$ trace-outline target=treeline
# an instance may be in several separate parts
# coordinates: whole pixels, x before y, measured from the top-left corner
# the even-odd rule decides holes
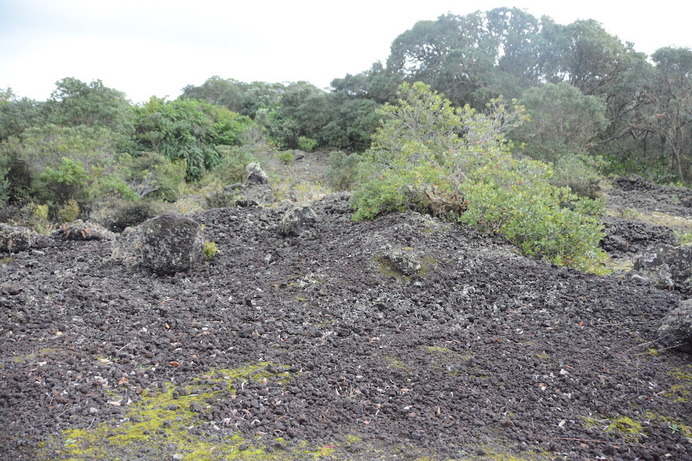
[[[289,83],[241,82],[214,76],[199,86],[186,86],[177,100],[169,101],[154,98],[142,105],[132,105],[121,92],[104,86],[100,81],[86,83],[70,77],[60,80],[48,101],[36,101],[14,95],[10,89],[0,91],[0,200],[18,206],[33,203],[48,205],[54,217],[62,209],[87,211],[108,200],[177,200],[183,185],[215,178],[221,182],[236,181],[256,145],[278,149],[367,151],[383,118],[382,105],[397,102],[397,92],[402,83],[424,82],[456,106],[491,112],[499,97],[524,107],[531,119],[507,132],[517,154],[550,163],[563,176],[595,177],[604,173],[638,173],[656,181],[689,184],[692,180],[692,50],[685,48],[662,48],[649,57],[606,32],[596,21],[588,20],[560,26],[548,17],[537,18],[518,9],[500,8],[463,16],[445,15],[434,21],[420,21],[393,41],[389,58],[362,73],[334,79],[328,92],[306,82]]]
[[[467,105],[482,111],[490,101],[500,96],[510,100],[515,99],[527,108],[531,121],[510,135],[525,155],[552,162],[567,163],[565,156],[598,156],[608,162],[613,173],[638,172],[660,182],[679,182],[689,184],[692,179],[692,53],[689,48],[662,48],[649,57],[609,34],[595,20],[582,20],[562,26],[547,17],[537,18],[516,8],[499,8],[486,12],[478,12],[464,16],[444,15],[434,21],[421,21],[395,39],[386,66],[379,62],[363,73],[335,79],[327,93],[305,83],[289,85],[248,84],[214,77],[200,86],[185,88],[182,97],[201,99],[262,121],[274,140],[287,147],[298,147],[300,138],[313,140],[320,147],[361,151],[370,144],[373,130],[379,122],[376,110],[383,102],[395,102],[400,83],[422,81],[460,107]]]

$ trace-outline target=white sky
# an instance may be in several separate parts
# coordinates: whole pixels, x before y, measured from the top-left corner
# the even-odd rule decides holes
[[[334,2],[323,0],[186,0],[0,0],[0,88],[11,87],[18,96],[46,100],[55,88],[55,81],[65,77],[75,77],[87,83],[100,78],[106,86],[125,92],[131,102],[143,102],[153,95],[175,99],[186,84],[199,85],[213,75],[244,81],[284,82],[304,80],[326,89],[333,79],[368,70],[375,61],[386,61],[392,41],[420,20],[433,20],[445,13],[461,15],[502,6],[518,7],[539,18],[545,14],[563,25],[579,19],[595,19],[611,34],[635,44],[636,50],[649,54],[664,46],[692,47],[692,2],[681,0],[661,0],[635,5],[633,1],[589,0],[485,0],[425,0],[403,1],[349,0]]]

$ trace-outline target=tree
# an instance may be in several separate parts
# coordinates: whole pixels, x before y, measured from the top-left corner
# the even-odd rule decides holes
[[[596,95],[609,94],[613,85],[636,63],[645,60],[645,56],[635,51],[631,43],[624,44],[615,36],[608,34],[596,20],[579,20],[566,26],[556,26],[551,29],[550,37],[551,47],[551,56],[546,67],[547,79],[554,83],[565,81],[578,88],[586,95]]]
[[[550,41],[545,29],[554,30],[554,24],[548,17],[540,20],[516,8],[498,8],[484,13],[478,12],[464,16],[446,15],[440,17],[435,21],[421,21],[395,39],[387,63],[388,71],[399,74],[406,81],[422,81],[430,84],[432,88],[443,93],[456,105],[469,104],[480,109],[490,100],[500,95],[512,98],[520,96],[524,89],[539,84],[544,78],[550,55]]]
[[[191,99],[202,100],[215,105],[223,107],[235,112],[241,113],[242,109],[242,83],[232,79],[223,79],[218,76],[212,76],[201,85],[196,87],[191,85],[185,87],[180,99]]]
[[[494,64],[492,56],[481,45],[484,41],[483,15],[479,12],[462,17],[449,14],[441,16],[435,21],[419,21],[409,30],[398,36],[393,43],[387,63],[388,69],[399,74],[403,80],[410,82],[421,81],[430,84],[432,88],[443,93],[458,106],[467,103],[474,105],[482,104],[486,95],[484,90],[488,85],[489,71]]]
[[[598,97],[583,95],[579,89],[566,82],[555,84],[549,83],[527,90],[518,102],[526,108],[531,120],[512,133],[513,138],[524,143],[523,151],[534,158],[554,163],[560,156],[569,155],[586,154],[597,142],[600,134],[608,124],[606,117],[606,103]]]
[[[657,135],[659,139],[660,150],[670,156],[672,169],[677,175],[679,180],[683,182],[692,180],[692,115],[692,51],[688,48],[676,48],[666,47],[656,51],[652,56],[655,66],[655,72],[651,77],[646,88],[644,97],[646,102],[641,111],[641,119],[633,124],[637,129]]]
[[[49,115],[49,121],[57,125],[68,126],[77,126],[81,125],[106,127],[117,133],[123,133],[130,134],[132,114],[132,108],[122,92],[104,86],[101,80],[96,80],[88,84],[77,79],[69,77],[58,81],[50,99],[47,103]]]
[[[12,95],[10,98],[0,104],[0,141],[4,141],[11,137],[20,135],[29,127],[42,125],[46,123],[46,118],[45,103],[35,101],[27,98],[15,99]]]
[[[240,145],[244,134],[251,124],[250,119],[209,103],[191,99],[180,99],[168,102],[152,97],[149,102],[138,110],[135,133],[136,145],[133,154],[144,151],[151,151],[162,154],[172,161],[185,161],[187,166],[187,181],[195,181],[201,179],[204,174],[220,164],[222,157],[219,147]]]
[[[388,102],[394,102],[396,98],[397,89],[402,82],[398,75],[385,68],[381,62],[377,62],[372,65],[371,69],[356,75],[347,74],[346,77],[334,79],[331,83],[332,92],[336,94],[343,95],[352,98],[358,98],[371,100],[381,104]]]
[[[548,19],[539,20],[533,16],[517,8],[496,8],[486,13],[488,35],[486,39],[488,52],[493,54],[497,74],[510,81],[509,85],[504,85],[498,80],[497,84],[500,88],[500,93],[507,97],[518,97],[523,89],[538,85],[543,77],[545,71],[546,49],[550,46],[543,32]]]
[[[377,110],[381,105],[371,99],[342,97],[338,93],[330,95],[329,100],[333,103],[333,108],[330,113],[330,120],[319,130],[319,140],[322,145],[357,152],[363,152],[371,146],[372,136],[380,124],[381,117]]]

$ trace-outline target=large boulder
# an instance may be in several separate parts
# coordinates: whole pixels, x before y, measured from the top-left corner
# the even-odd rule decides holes
[[[25,227],[19,227],[11,226],[0,222],[0,252],[15,253],[29,249],[41,240],[41,236],[30,229]]]
[[[297,237],[305,231],[314,228],[317,223],[317,217],[314,211],[307,205],[292,207],[283,217],[279,225],[279,230],[282,235],[288,237]]]
[[[680,306],[669,313],[663,320],[661,325],[658,330],[659,343],[665,347],[677,348],[692,354],[692,298],[682,302]]]
[[[647,251],[634,261],[634,270],[638,276],[650,282],[659,287],[678,290],[684,293],[692,292],[692,245],[679,246],[660,245]]]
[[[423,272],[423,265],[421,260],[418,255],[414,253],[412,248],[396,248],[392,249],[388,249],[376,255],[375,260],[378,264],[379,268],[385,273],[392,276],[407,278],[419,275]]]
[[[252,162],[246,166],[246,183],[251,184],[267,184],[269,180],[268,176],[257,162]]]
[[[148,269],[157,274],[172,274],[190,270],[204,259],[203,249],[204,237],[200,224],[190,218],[174,214],[166,214],[151,219],[134,228],[127,228],[113,247],[113,259],[140,266]]]

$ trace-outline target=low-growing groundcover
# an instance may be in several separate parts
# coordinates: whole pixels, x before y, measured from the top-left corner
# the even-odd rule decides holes
[[[163,389],[147,391],[134,403],[130,402],[126,391],[112,391],[110,405],[127,407],[125,418],[115,421],[105,421],[93,427],[66,430],[58,437],[45,443],[45,449],[38,451],[38,456],[52,459],[56,456],[71,460],[120,459],[140,459],[144,457],[156,457],[186,460],[208,460],[215,459],[234,460],[301,459],[310,458],[317,459],[325,457],[334,450],[331,446],[310,447],[305,441],[293,441],[289,443],[277,432],[272,440],[248,439],[238,434],[208,434],[203,428],[216,425],[205,420],[204,413],[224,399],[236,398],[236,386],[243,387],[250,381],[284,383],[291,379],[290,373],[282,370],[290,368],[266,362],[252,363],[233,370],[211,370],[193,379],[191,384],[177,388],[172,382],[164,383]],[[228,425],[230,418],[220,422]],[[103,364],[108,359],[100,359]]]
[[[604,235],[599,219],[603,213],[603,203],[588,198],[578,197],[567,188],[552,186],[549,181],[554,172],[549,165],[535,160],[514,157],[505,133],[525,120],[522,107],[509,107],[501,100],[492,101],[486,114],[467,107],[455,109],[451,103],[422,83],[401,85],[398,105],[386,104],[382,110],[385,121],[374,137],[373,147],[365,154],[362,166],[362,184],[354,194],[353,203],[356,219],[370,219],[387,212],[414,209],[502,234],[526,255],[544,257],[554,263],[598,273],[606,256],[598,246]]]

